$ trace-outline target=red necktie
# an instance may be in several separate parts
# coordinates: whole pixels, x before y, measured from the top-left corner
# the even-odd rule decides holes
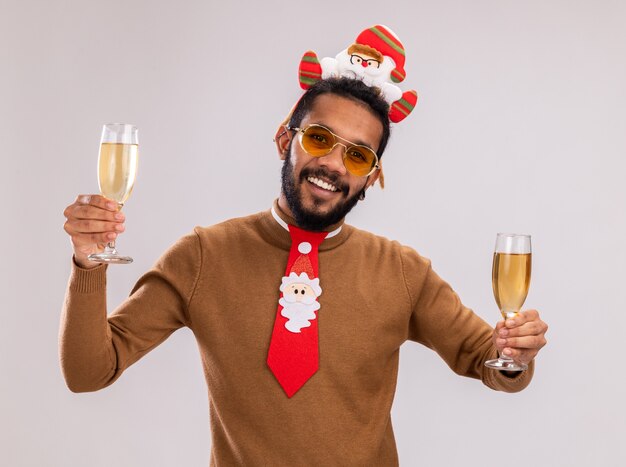
[[[282,280],[280,298],[267,359],[268,365],[289,398],[295,394],[318,369],[319,363],[319,354],[317,312],[319,305],[317,298],[321,293],[318,275],[318,247],[329,232],[309,232],[290,225],[289,230],[292,242],[285,275]]]

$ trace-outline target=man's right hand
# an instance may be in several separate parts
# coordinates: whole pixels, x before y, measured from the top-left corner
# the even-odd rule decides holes
[[[103,252],[107,243],[116,239],[118,235],[124,231],[124,214],[120,211],[117,203],[100,195],[79,195],[74,202],[65,209],[64,214],[67,220],[64,225],[64,230],[69,234],[73,248],[75,262],[81,267],[89,269],[100,265],[87,259],[89,254]]]

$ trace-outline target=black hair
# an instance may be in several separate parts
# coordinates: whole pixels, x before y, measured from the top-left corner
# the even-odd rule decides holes
[[[317,97],[323,94],[333,94],[358,101],[363,102],[380,121],[383,129],[383,133],[376,153],[380,159],[386,147],[390,134],[389,105],[384,99],[379,88],[375,87],[370,87],[358,79],[342,77],[330,78],[318,81],[308,89],[298,102],[289,121],[289,127],[299,127],[303,119],[310,111]]]

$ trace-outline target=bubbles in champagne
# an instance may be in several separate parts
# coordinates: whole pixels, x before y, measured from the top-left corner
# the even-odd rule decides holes
[[[126,201],[132,191],[136,176],[138,161],[138,145],[134,144],[110,143],[102,143],[99,156],[98,173],[99,185],[101,194],[122,204]]]
[[[496,252],[494,256],[492,276],[492,284],[495,298],[504,318],[506,318],[520,311],[528,293],[530,283],[531,271],[531,254],[522,254],[502,253]]]

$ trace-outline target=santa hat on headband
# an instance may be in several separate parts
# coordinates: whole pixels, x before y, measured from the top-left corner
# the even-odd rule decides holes
[[[395,83],[399,83],[405,80],[406,74],[404,69],[405,59],[405,50],[402,44],[396,35],[386,27],[381,25],[376,25],[361,32],[354,43],[368,46],[378,51],[384,56],[392,58],[395,63],[396,68],[391,73],[390,79]]]

